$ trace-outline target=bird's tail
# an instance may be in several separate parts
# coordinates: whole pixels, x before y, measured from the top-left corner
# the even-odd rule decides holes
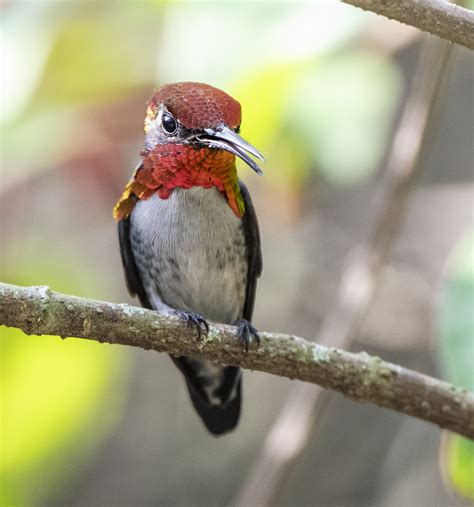
[[[184,357],[172,357],[172,359],[184,375],[193,405],[209,432],[217,436],[232,431],[236,426],[239,420],[241,403],[241,380],[240,368],[216,365],[210,362]]]
[[[241,398],[241,378],[239,378],[235,387],[235,396],[224,406],[215,405],[210,405],[204,401],[193,389],[188,383],[188,387],[193,406],[205,425],[209,432],[217,436],[232,431],[237,425],[240,416]]]

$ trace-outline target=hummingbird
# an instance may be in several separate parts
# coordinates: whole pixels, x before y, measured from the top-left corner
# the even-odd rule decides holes
[[[248,189],[237,176],[236,157],[240,158],[258,174],[263,174],[254,158],[264,160],[262,155],[240,135],[241,113],[240,103],[224,92],[205,83],[182,82],[166,85],[154,92],[148,104],[145,120],[144,150],[140,153],[142,159],[114,209],[114,217],[118,224],[120,249],[128,290],[132,296],[137,296],[142,306],[156,311],[175,314],[196,330],[198,340],[208,332],[208,320],[237,326],[237,335],[247,353],[251,342],[259,343],[258,333],[251,323],[258,278],[262,271],[262,257],[258,222]],[[193,406],[210,433],[220,435],[233,430],[238,423],[241,405],[242,375],[238,367],[217,364],[200,358],[170,356],[184,377]]]

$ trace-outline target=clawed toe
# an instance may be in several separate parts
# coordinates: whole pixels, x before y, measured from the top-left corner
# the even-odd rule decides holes
[[[237,331],[239,342],[244,346],[246,354],[249,349],[249,345],[252,341],[256,342],[258,347],[260,344],[260,338],[256,329],[246,319],[241,319],[234,324],[239,330]]]
[[[192,312],[180,311],[179,313],[182,318],[186,321],[188,327],[193,327],[196,329],[199,341],[204,333],[206,337],[209,331],[209,326],[207,322],[200,314]]]

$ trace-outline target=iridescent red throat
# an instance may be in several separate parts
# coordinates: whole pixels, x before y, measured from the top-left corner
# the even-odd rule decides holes
[[[188,145],[172,144],[158,145],[151,151],[142,152],[143,162],[127,185],[124,192],[114,208],[114,217],[117,221],[127,218],[138,199],[147,199],[156,193],[161,199],[167,199],[175,188],[179,187],[187,189],[197,186],[207,188],[216,187],[225,194],[230,207],[239,218],[244,214],[244,204],[240,191],[235,163],[235,156],[227,151],[207,148],[196,149]]]

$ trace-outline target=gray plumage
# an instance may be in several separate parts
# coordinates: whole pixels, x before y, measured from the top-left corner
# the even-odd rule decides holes
[[[149,300],[155,309],[165,312],[168,308],[198,313],[210,320],[231,324],[242,317],[247,279],[247,264],[245,238],[241,219],[237,218],[228,204],[224,195],[215,187],[209,189],[195,187],[190,189],[176,188],[167,200],[156,196],[137,202],[130,218],[130,242],[139,274]]]
[[[258,226],[250,195],[241,181],[240,188],[245,206],[244,217],[238,218],[231,209],[224,194],[214,187],[209,189],[194,187],[190,189],[175,188],[168,199],[162,199],[155,195],[149,199],[137,201],[130,217],[118,222],[121,251],[127,282],[131,294],[138,295],[143,306],[163,312],[189,312],[199,314],[206,319],[229,324],[250,321],[252,315],[257,279],[261,272],[262,264]],[[232,430],[239,420],[241,397],[241,374],[239,368],[216,364],[204,360],[186,357],[171,357],[184,375],[194,407],[209,430],[216,435]],[[250,331],[248,322],[244,326],[246,334]]]

